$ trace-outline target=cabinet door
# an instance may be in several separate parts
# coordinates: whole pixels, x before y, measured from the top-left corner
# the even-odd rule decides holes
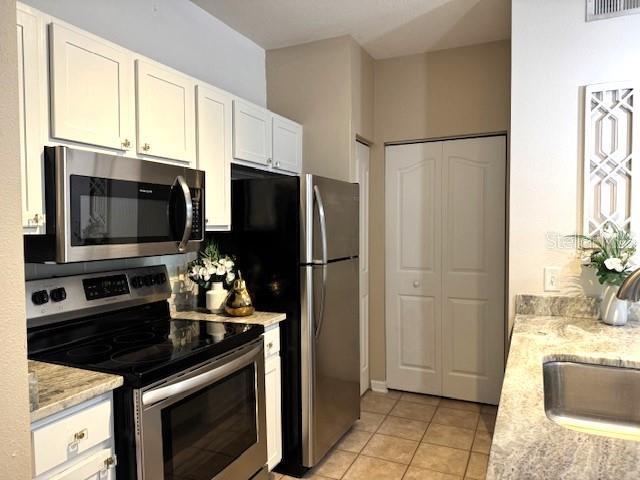
[[[46,67],[46,56],[41,45],[42,22],[38,16],[26,9],[19,8],[17,12],[17,31],[19,90],[20,153],[22,190],[22,219],[25,233],[43,233],[39,231],[44,227],[44,193],[42,161],[43,149],[43,140],[41,118],[42,96],[40,95],[44,72]]]
[[[302,145],[303,129],[301,125],[278,115],[273,114],[272,121],[273,149],[273,164],[274,168],[296,173],[302,172]]]
[[[51,82],[51,137],[120,150],[127,150],[133,147],[133,89],[132,60],[128,52],[99,39],[53,22],[50,26]]]
[[[195,166],[195,103],[194,98],[195,82],[190,78],[141,60],[137,60],[137,114],[138,154],[147,155],[181,161]]]
[[[212,230],[229,229],[231,221],[231,176],[230,169],[232,154],[232,108],[233,100],[231,95],[217,89],[209,88],[199,85],[197,89],[197,162],[198,168],[206,172],[205,199],[206,228]]]
[[[268,469],[271,470],[281,461],[282,455],[282,431],[281,408],[281,370],[280,357],[276,354],[265,361],[265,382],[266,404],[267,442],[267,459]]]
[[[233,116],[234,128],[234,158],[251,162],[267,165],[272,164],[272,153],[271,114],[265,109],[240,100],[234,100],[233,106],[234,118]]]

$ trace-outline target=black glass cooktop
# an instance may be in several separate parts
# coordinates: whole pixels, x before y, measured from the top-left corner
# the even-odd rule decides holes
[[[164,305],[156,305],[154,309],[138,307],[112,315],[88,319],[59,327],[29,331],[29,359],[122,375],[129,386],[140,387],[229,351],[259,336],[263,332],[260,326],[190,320],[170,319]]]

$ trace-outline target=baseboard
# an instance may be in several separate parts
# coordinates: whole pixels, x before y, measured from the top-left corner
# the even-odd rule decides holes
[[[388,393],[388,389],[385,381],[370,380],[371,388],[372,392],[382,393]]]

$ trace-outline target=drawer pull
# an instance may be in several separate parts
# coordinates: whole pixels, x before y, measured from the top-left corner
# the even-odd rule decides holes
[[[77,432],[73,434],[72,438],[69,442],[69,447],[74,448],[76,448],[80,442],[88,438],[88,433],[87,429],[83,429],[83,430]]]
[[[115,467],[117,464],[116,456],[114,455],[113,455],[105,459],[104,463],[105,469],[109,469]]]

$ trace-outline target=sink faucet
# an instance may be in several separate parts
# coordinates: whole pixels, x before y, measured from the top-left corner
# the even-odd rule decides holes
[[[628,301],[636,302],[640,300],[640,267],[634,271],[624,280],[619,289],[617,293],[617,298],[621,300],[630,300]]]

